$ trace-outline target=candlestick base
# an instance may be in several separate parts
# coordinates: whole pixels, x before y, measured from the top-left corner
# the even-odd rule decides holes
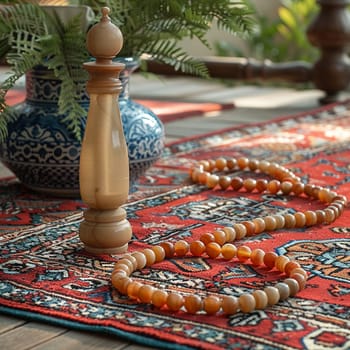
[[[126,213],[124,209],[119,207],[118,209],[109,210],[87,209],[84,213],[84,220],[80,225],[79,235],[81,240],[84,244],[85,250],[91,253],[100,255],[101,254],[117,254],[126,252],[128,248],[128,243],[132,235],[132,231],[130,223],[126,218]]]

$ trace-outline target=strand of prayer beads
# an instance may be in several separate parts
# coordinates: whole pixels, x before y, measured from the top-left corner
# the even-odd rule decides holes
[[[278,256],[275,252],[266,252],[258,248],[253,250],[244,244],[238,247],[231,243],[244,237],[285,228],[302,227],[323,224],[329,224],[340,216],[347,204],[347,198],[328,189],[310,184],[303,184],[297,176],[283,166],[265,161],[250,160],[244,157],[239,158],[208,160],[201,161],[189,171],[193,182],[205,185],[209,188],[219,187],[224,190],[228,189],[237,190],[244,189],[248,192],[268,192],[272,194],[278,194],[304,196],[315,199],[327,204],[326,208],[322,210],[299,212],[292,214],[270,215],[236,223],[229,227],[218,228],[211,233],[205,233],[201,235],[199,240],[195,240],[190,243],[184,240],[174,242],[163,242],[158,245],[131,253],[124,254],[116,263],[111,277],[112,285],[122,294],[143,303],[150,303],[158,308],[166,308],[172,311],[183,309],[189,313],[205,312],[210,315],[221,312],[230,315],[239,311],[247,313],[266,308],[295,295],[304,288],[308,277],[307,272],[296,262],[283,255]],[[235,296],[210,294],[204,297],[194,294],[184,295],[174,291],[168,291],[145,284],[131,278],[131,274],[135,271],[162,261],[167,258],[183,257],[190,254],[196,257],[204,255],[212,259],[221,258],[229,261],[235,259],[242,263],[250,262],[253,266],[264,266],[271,270],[276,270],[285,275],[284,280],[272,286]],[[247,170],[265,174],[273,178],[272,180],[234,177],[226,175],[216,175],[215,172],[232,171],[235,170]]]

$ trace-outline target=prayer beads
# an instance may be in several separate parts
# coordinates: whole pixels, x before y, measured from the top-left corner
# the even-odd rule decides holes
[[[247,313],[266,308],[295,295],[305,287],[308,275],[298,262],[292,261],[287,256],[279,255],[272,251],[266,252],[259,248],[251,250],[248,246],[242,245],[237,247],[231,243],[245,237],[259,234],[265,231],[272,231],[281,229],[298,228],[330,223],[337,219],[342,213],[347,204],[347,198],[332,191],[312,184],[303,184],[298,177],[289,170],[277,164],[265,161],[251,160],[244,157],[226,159],[221,157],[215,160],[203,160],[190,170],[191,179],[195,182],[213,189],[218,187],[223,190],[230,190],[263,193],[302,196],[318,200],[328,205],[325,209],[320,210],[271,215],[234,223],[231,227],[216,228],[213,232],[202,233],[199,240],[189,242],[182,240],[174,242],[163,242],[158,245],[131,253],[124,254],[116,263],[111,277],[112,284],[119,292],[143,303],[150,303],[157,308],[166,308],[174,312],[184,310],[191,314],[202,312],[211,315],[222,313],[230,315],[240,312]],[[250,263],[254,266],[265,266],[268,270],[277,271],[285,275],[285,279],[274,286],[267,286],[263,289],[258,289],[250,293],[244,293],[238,296],[210,294],[203,297],[194,294],[184,295],[174,291],[166,291],[153,286],[140,283],[130,277],[133,272],[170,258],[179,258],[191,255],[195,257],[206,256],[212,259],[220,258],[229,261],[236,260],[241,263]],[[214,171],[223,172],[233,170],[249,170],[271,176],[273,180],[247,178],[243,180],[240,176],[216,175]]]

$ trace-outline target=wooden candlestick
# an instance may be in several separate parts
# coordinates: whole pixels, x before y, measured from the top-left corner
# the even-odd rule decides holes
[[[110,22],[108,7],[103,7],[101,21],[90,29],[87,35],[87,47],[90,54],[96,58],[95,62],[84,63],[84,68],[89,72],[90,78],[87,84],[87,91],[90,97],[90,104],[80,158],[80,191],[82,199],[89,207],[84,213],[84,219],[80,226],[79,235],[87,251],[96,254],[111,254],[125,252],[132,233],[130,224],[126,218],[126,212],[121,206],[127,201],[129,189],[129,174],[128,151],[123,131],[118,102],[118,96],[122,87],[118,76],[124,68],[123,64],[111,61],[120,52],[123,42],[123,38],[119,29]]]

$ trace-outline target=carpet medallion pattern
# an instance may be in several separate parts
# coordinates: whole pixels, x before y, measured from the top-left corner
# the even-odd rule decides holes
[[[208,316],[204,314],[190,315],[182,311],[175,313],[136,302],[118,294],[111,286],[109,278],[116,256],[95,257],[85,252],[77,234],[84,204],[78,200],[51,198],[28,191],[14,179],[3,179],[0,183],[0,245],[0,312],[80,329],[114,334],[149,346],[172,349],[304,349],[350,349],[350,217],[348,208],[333,224],[270,232],[248,237],[237,243],[274,251],[296,259],[310,275],[306,288],[296,296],[264,310],[258,310],[250,314],[238,313],[229,317],[224,315]],[[241,127],[187,139],[168,145],[163,156],[140,181],[125,207],[134,231],[129,251],[157,244],[165,240],[196,239],[203,233],[254,217],[280,213],[293,213],[297,211],[323,209],[322,203],[298,197],[266,194],[213,190],[191,184],[188,178],[188,170],[196,160],[220,157],[246,157],[278,162],[292,170],[305,181],[330,188],[350,198],[350,103],[344,102],[271,122]],[[251,265],[203,257],[186,256],[180,259],[174,258],[136,272],[132,275],[142,282],[166,289],[202,295],[206,293],[236,295],[275,283],[281,276]]]

